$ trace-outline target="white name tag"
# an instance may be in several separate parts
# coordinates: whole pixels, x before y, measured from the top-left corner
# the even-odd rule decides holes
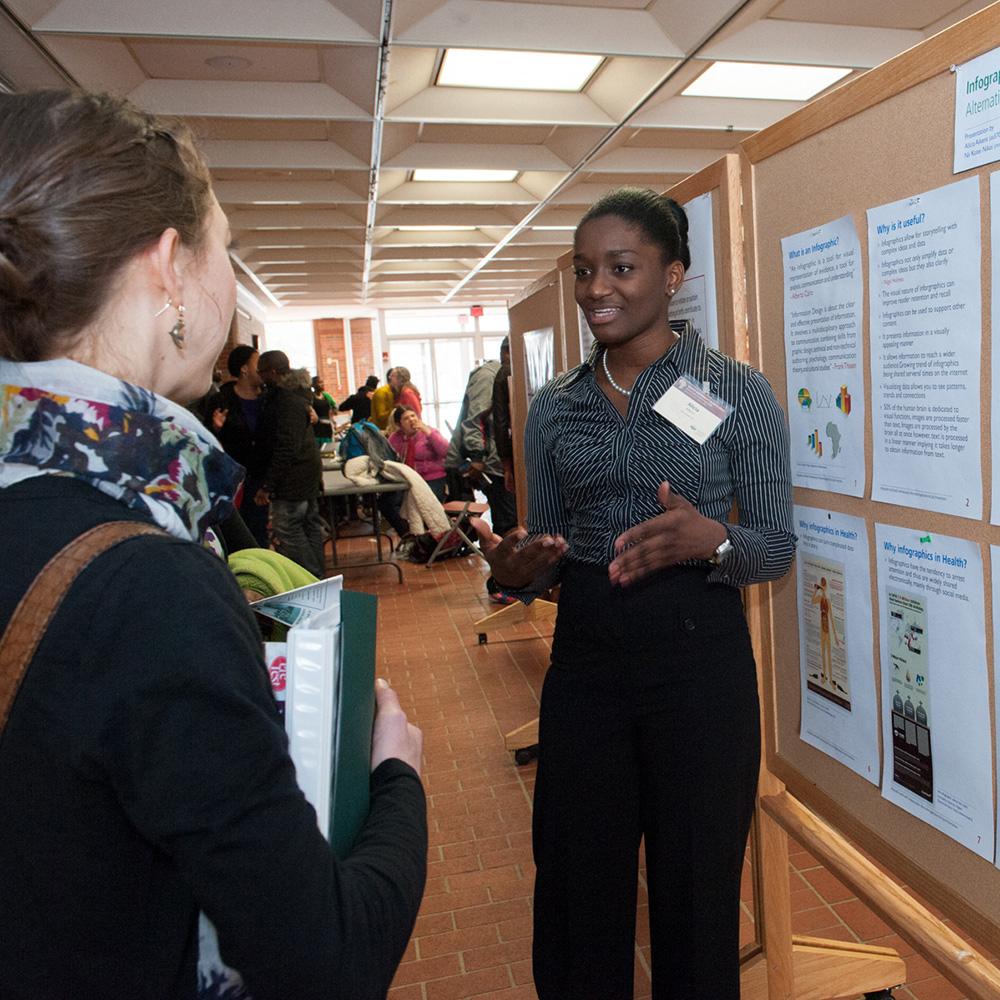
[[[732,406],[686,378],[681,376],[653,406],[654,410],[698,443],[702,445],[732,411]]]

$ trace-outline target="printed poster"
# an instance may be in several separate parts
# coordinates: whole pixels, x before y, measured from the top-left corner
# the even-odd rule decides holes
[[[991,545],[990,549],[992,584],[992,605],[994,629],[994,665],[1000,664],[1000,617],[1000,571],[1000,546]],[[994,683],[994,691],[996,700],[995,713],[1000,711],[1000,685]],[[998,727],[995,735],[998,743],[998,760],[1000,760],[1000,727]],[[1000,868],[1000,845],[998,847],[994,862],[996,866]],[[999,768],[997,777],[998,785],[998,808],[1000,808],[1000,770]],[[995,714],[995,718],[1000,719],[1000,714]]]
[[[708,348],[719,349],[712,192],[708,192],[683,204],[689,223],[688,239],[691,263],[684,280],[671,302],[670,320],[689,320]]]
[[[839,513],[795,505],[794,514],[795,530],[799,538],[796,556],[797,565],[800,660],[800,738],[874,784],[879,784],[878,718],[875,673],[872,657],[872,624],[868,537],[865,520]]]
[[[863,289],[860,244],[852,219],[845,217],[781,240],[784,275],[784,333],[793,485],[861,497],[865,491],[864,433],[866,417],[861,357]]]
[[[993,405],[991,411],[992,501],[991,524],[1000,525],[1000,171],[990,174],[991,246],[996,251],[991,254],[991,273],[993,293],[991,297],[992,358],[991,383]]]
[[[1000,63],[1000,48],[986,53],[956,68],[956,82],[953,173],[963,172],[1000,159]]]
[[[979,546],[969,540],[876,523],[882,685],[883,797],[987,859],[993,862],[995,817],[993,799],[992,746],[984,622],[983,568]]]
[[[982,517],[982,483],[980,453],[981,257],[979,180],[975,177],[868,211],[870,267],[870,311],[874,500],[975,519]]]
[[[529,405],[534,396],[554,375],[554,331],[552,327],[526,332],[523,337],[526,377],[527,401]]]

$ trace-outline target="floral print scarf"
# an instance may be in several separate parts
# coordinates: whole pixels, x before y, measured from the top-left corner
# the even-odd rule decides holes
[[[233,508],[233,500],[245,470],[225,454],[213,435],[188,411],[157,394],[68,359],[20,364],[0,358],[0,489],[39,475],[60,475],[81,479],[133,509],[147,511],[156,523],[175,536],[202,543],[212,526],[227,517]]]
[[[134,509],[147,511],[157,524],[174,536],[215,547],[213,527],[233,510],[233,498],[244,476],[244,468],[227,456],[214,437],[190,412],[156,394],[79,363],[64,359],[33,363],[16,363],[0,358],[0,489],[42,474],[79,478]],[[244,1000],[247,996],[237,973],[225,967],[219,955],[215,929],[201,913],[199,928],[199,1000]]]

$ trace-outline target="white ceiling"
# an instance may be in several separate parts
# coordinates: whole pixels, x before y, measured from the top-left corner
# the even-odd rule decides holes
[[[665,189],[801,105],[796,102],[681,97],[680,92],[714,59],[846,66],[861,73],[990,3],[973,0],[547,0],[207,0],[0,0],[0,74],[21,89],[66,82],[128,95],[144,108],[188,118],[203,138],[219,195],[237,237],[237,279],[266,308],[502,303],[549,270],[571,241],[571,227],[591,202],[611,187],[630,182]],[[607,57],[581,93],[440,88],[433,84],[443,51],[448,46],[585,52]],[[512,182],[469,184],[411,181],[412,170],[422,167],[517,169]],[[404,226],[445,227],[431,232],[405,231]]]

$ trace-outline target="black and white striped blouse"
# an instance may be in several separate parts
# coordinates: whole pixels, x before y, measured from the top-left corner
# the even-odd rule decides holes
[[[735,500],[740,520],[727,526],[734,550],[708,579],[736,586],[778,578],[786,572],[794,555],[788,437],[784,416],[766,379],[758,371],[706,347],[687,322],[671,324],[681,339],[636,379],[626,417],[622,417],[596,384],[594,369],[603,348],[597,343],[585,363],[546,384],[532,400],[525,435],[529,493],[528,534],[559,533],[568,540],[571,560],[606,566],[614,557],[614,539],[628,529],[664,512],[655,495],[664,479],[707,517],[726,523]],[[683,373],[733,406],[732,412],[701,446],[653,410],[653,405]]]

